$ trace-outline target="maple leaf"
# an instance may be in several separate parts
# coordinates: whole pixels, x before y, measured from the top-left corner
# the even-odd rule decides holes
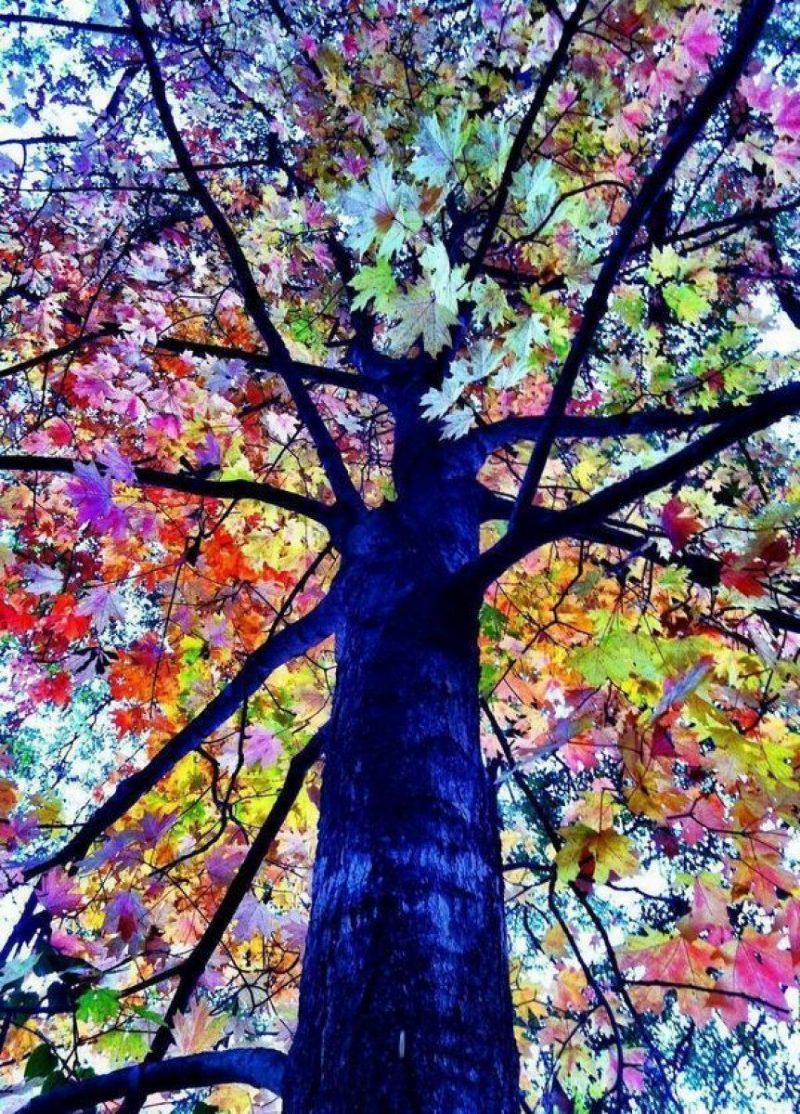
[[[193,1002],[189,1009],[176,1017],[173,1024],[173,1043],[170,1049],[172,1055],[185,1055],[207,1051],[215,1047],[222,1036],[227,1025],[227,1018],[223,1015],[216,1017],[212,1016],[210,1008],[204,999],[198,999]]]
[[[691,67],[696,73],[705,73],[708,69],[708,59],[718,53],[722,40],[714,28],[713,18],[705,8],[699,8],[692,12],[685,22],[680,41],[684,58],[688,59]]]
[[[115,894],[107,905],[103,930],[108,935],[118,935],[121,941],[126,945],[132,945],[136,937],[141,933],[147,915],[146,910],[139,896],[131,892],[123,891]]]
[[[393,300],[397,293],[397,285],[391,265],[387,258],[379,258],[376,264],[359,268],[350,283],[351,287],[358,292],[352,303],[354,309],[366,309],[372,300],[377,313],[386,313],[390,311]]]
[[[266,904],[260,901],[253,894],[248,894],[242,903],[236,918],[233,935],[236,940],[241,942],[248,941],[257,935],[268,940],[275,928],[275,920]]]
[[[673,497],[664,506],[661,513],[661,524],[675,551],[680,550],[684,548],[688,540],[703,529],[703,524],[679,497]]]
[[[787,90],[781,93],[774,119],[775,128],[794,138],[800,138],[800,92]]]
[[[439,186],[444,185],[449,176],[457,177],[457,161],[461,155],[468,137],[468,129],[465,129],[466,113],[461,105],[448,113],[444,128],[435,116],[427,116],[422,121],[417,138],[419,152],[410,163],[409,170],[414,177],[431,185]]]
[[[747,1020],[749,998],[778,1017],[789,1015],[784,988],[794,984],[794,973],[790,952],[780,949],[781,933],[762,934],[751,928],[745,928],[741,939],[729,941],[721,950],[730,964],[717,983],[718,990],[730,992],[714,996],[714,1004],[726,1024],[731,1028]]]
[[[572,881],[579,877],[600,883],[606,882],[611,875],[622,877],[635,873],[638,868],[638,858],[628,837],[608,827],[598,831],[583,824],[578,824],[561,830],[563,845],[556,855],[559,880]]]
[[[111,619],[124,624],[126,616],[124,600],[122,595],[118,589],[99,586],[86,593],[77,607],[78,614],[85,615],[91,618],[94,627],[99,634],[105,631]]]
[[[113,537],[121,539],[127,531],[127,519],[123,510],[114,504],[112,494],[112,482],[110,474],[100,474],[96,464],[76,463],[73,468],[74,477],[67,483],[67,491],[76,508],[78,522],[90,524],[97,530],[107,529]]]
[[[35,595],[44,595],[60,592],[64,586],[64,575],[60,570],[46,566],[28,565],[25,571],[28,578],[26,585],[26,591]]]
[[[258,765],[265,767],[272,766],[280,756],[283,748],[280,740],[271,732],[265,728],[257,725],[248,728],[244,749],[244,758],[247,766]]]
[[[512,195],[522,202],[524,214],[524,231],[529,232],[536,231],[554,208],[559,197],[559,190],[554,178],[552,165],[547,159],[541,159],[534,164],[527,163],[515,172],[512,181]]]
[[[412,286],[409,292],[396,298],[392,306],[392,313],[397,319],[397,325],[391,330],[390,337],[391,350],[398,355],[407,353],[420,339],[426,352],[435,356],[450,343],[450,329],[457,321],[457,313],[447,305],[439,302],[427,281],[422,281]]]
[[[83,901],[83,895],[76,887],[73,879],[61,868],[55,868],[44,875],[36,890],[36,895],[41,904],[52,914],[58,916],[74,912],[79,909]]]
[[[344,212],[353,220],[354,224],[347,234],[347,243],[362,255],[378,240],[378,256],[391,259],[401,248],[407,235],[419,228],[421,223],[417,210],[416,199],[407,187],[396,184],[391,163],[378,161],[373,164],[368,176],[367,184],[356,183],[341,196],[341,204]]]
[[[748,598],[757,598],[764,595],[766,590],[760,578],[765,570],[751,565],[726,564],[721,570],[720,579],[721,583],[727,587],[734,589],[742,595]]]

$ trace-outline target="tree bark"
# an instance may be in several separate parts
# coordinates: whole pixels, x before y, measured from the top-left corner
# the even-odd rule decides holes
[[[389,504],[363,527],[343,568],[345,608],[337,639],[337,683],[324,771],[310,926],[302,979],[299,1021],[283,1088],[284,1114],[503,1114],[518,1110],[518,1071],[508,973],[497,817],[493,790],[479,748],[477,600],[453,599],[446,588],[450,574],[477,551],[478,522],[474,507],[450,488],[448,506],[432,508],[417,492],[418,529],[406,520],[399,504]]]

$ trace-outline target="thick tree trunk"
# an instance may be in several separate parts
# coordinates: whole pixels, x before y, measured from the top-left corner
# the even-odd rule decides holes
[[[337,638],[337,684],[323,782],[311,922],[301,987],[300,1019],[284,1087],[285,1114],[505,1114],[518,1109],[517,1074],[507,962],[497,820],[493,794],[479,747],[477,603],[452,600],[443,589],[449,567],[477,544],[477,522],[464,515],[454,523],[426,509],[427,530],[412,541],[398,510],[375,518],[381,525],[365,531],[344,573],[345,613]]]

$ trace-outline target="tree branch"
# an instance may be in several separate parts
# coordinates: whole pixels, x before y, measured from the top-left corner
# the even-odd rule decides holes
[[[541,430],[521,484],[510,528],[513,532],[534,497],[578,375],[594,341],[598,327],[606,313],[610,296],[631,248],[652,207],[713,114],[737,81],[760,37],[774,5],[774,0],[744,0],[730,50],[671,136],[652,170],[646,177],[618,228],[592,291],[584,307],[582,320],[554,388]]]
[[[28,370],[42,364],[69,354],[82,348],[96,340],[103,339],[116,334],[118,330],[116,326],[108,325],[96,331],[85,333],[64,344],[12,365],[0,369],[0,378],[5,378]]]
[[[195,1089],[229,1083],[236,1083],[266,1089],[280,1096],[286,1059],[286,1054],[271,1049],[233,1050],[206,1052],[172,1058],[162,1063],[125,1067],[103,1075],[89,1077],[57,1088],[33,1099],[18,1110],[17,1114],[70,1114],[90,1108],[98,1103],[112,1101],[135,1090],[147,1095],[186,1089]]]
[[[466,278],[468,282],[476,276],[488,251],[504,211],[514,174],[521,162],[526,145],[549,92],[559,73],[568,53],[570,45],[579,27],[580,21],[588,5],[588,0],[579,0],[573,12],[564,24],[558,44],[538,84],[532,100],[521,122],[513,142],[496,191],[493,202],[474,253],[469,262]]]
[[[156,349],[178,353],[188,352],[194,355],[214,357],[220,359],[240,360],[260,369],[289,378],[322,385],[327,385],[374,394],[379,388],[374,382],[359,374],[321,367],[294,360],[288,368],[278,369],[273,359],[268,355],[227,346],[200,342],[167,336],[157,342]]]
[[[633,551],[636,558],[648,561],[660,566],[676,565],[687,569],[695,583],[705,588],[713,588],[719,585],[723,566],[720,561],[706,554],[684,551],[665,558],[649,538],[610,523],[600,523],[583,531],[579,536],[584,540],[611,547]],[[776,607],[753,607],[753,613],[775,629],[800,633],[800,616]]]
[[[174,473],[142,466],[134,466],[135,483],[143,487],[155,487],[213,499],[253,500],[282,508],[313,519],[333,530],[339,517],[335,506],[329,506],[309,497],[285,490],[263,481],[239,479],[235,480],[212,480],[186,473]],[[29,454],[0,455],[0,471],[16,471],[72,475],[77,464],[87,464],[91,462]],[[97,468],[102,474],[104,467],[101,463]]]
[[[123,25],[117,25],[100,22],[85,21],[45,16],[10,14],[0,13],[0,25],[24,25],[29,24],[66,29],[108,34],[128,36],[132,34],[131,29]]]
[[[195,989],[219,943],[260,870],[264,860],[296,800],[309,770],[322,754],[328,730],[327,724],[290,760],[286,777],[274,803],[221,902],[191,954],[181,965],[178,984],[144,1063],[148,1065],[159,1062],[166,1054],[172,1041],[172,1024],[176,1016],[186,1010]],[[137,1114],[147,1093],[144,1089],[131,1087],[119,1114]]]
[[[270,673],[293,658],[307,651],[333,632],[337,604],[335,589],[331,589],[323,601],[311,612],[269,637],[247,659],[240,671],[198,715],[166,743],[147,765],[119,783],[113,793],[93,814],[77,833],[58,851],[44,860],[24,867],[22,871],[24,878],[29,881],[54,867],[82,859],[96,839],[115,823],[148,791],[152,788],[184,757],[196,749],[205,738],[224,724],[263,684]]]
[[[549,511],[532,507],[504,537],[475,561],[470,571],[483,584],[489,583],[512,564],[539,546],[566,536],[580,537],[622,508],[671,483],[682,479],[691,471],[744,438],[769,426],[783,417],[800,411],[800,383],[793,383],[766,393],[749,406],[737,408],[734,416],[718,424],[715,428],[653,466],[635,472],[623,480],[609,486],[582,502],[561,511]]]
[[[126,0],[133,30],[143,56],[157,112],[178,164],[191,192],[205,213],[222,243],[246,309],[267,348],[276,372],[281,375],[292,366],[292,358],[284,341],[270,319],[251,269],[237,236],[196,169],[174,118],[167,94],[165,82],[137,0]],[[323,468],[338,500],[355,511],[363,506],[334,441],[303,383],[290,375],[286,377],[287,387],[301,418],[313,440]]]
[[[691,431],[701,426],[713,425],[735,416],[747,408],[731,404],[723,404],[712,409],[699,409],[685,414],[668,407],[606,415],[580,417],[563,415],[556,428],[555,439],[596,439]],[[540,435],[546,420],[545,415],[511,417],[474,430],[457,444],[467,450],[478,449],[485,455],[509,444],[521,441],[535,441]]]

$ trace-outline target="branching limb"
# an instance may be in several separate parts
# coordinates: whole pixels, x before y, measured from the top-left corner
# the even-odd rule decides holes
[[[221,726],[258,690],[273,671],[293,658],[307,651],[328,636],[333,631],[338,601],[333,588],[315,610],[271,636],[249,656],[241,670],[207,706],[204,710],[166,743],[147,765],[119,783],[110,798],[94,812],[90,818],[62,849],[43,861],[28,866],[22,871],[27,881],[54,867],[83,859],[95,840],[99,838],[184,757],[197,748],[202,741]]]
[[[308,771],[323,751],[327,728],[323,727],[311,741],[290,760],[286,778],[269,813],[248,850],[247,854],[217,909],[191,954],[181,965],[177,987],[144,1063],[150,1065],[162,1060],[172,1042],[172,1024],[175,1018],[188,1007],[191,997],[211,958],[262,866],[263,862],[297,798]],[[137,1114],[147,1093],[144,1089],[131,1088],[119,1114]]]
[[[117,326],[109,325],[101,329],[83,334],[64,344],[12,365],[0,369],[0,378],[6,378],[29,370],[33,368],[72,353],[87,346],[97,340],[103,339],[113,335],[117,332]]]
[[[194,165],[174,117],[167,94],[166,85],[138,0],[126,0],[132,28],[141,51],[150,82],[154,103],[163,128],[188,187],[210,222],[222,244],[245,307],[267,348],[277,374],[291,367],[293,362],[287,346],[269,317],[250,266],[237,236]],[[288,389],[302,420],[313,440],[323,468],[338,500],[352,509],[361,509],[362,504],[334,441],[302,381],[289,375],[286,379]]]
[[[579,373],[594,341],[598,328],[606,313],[611,293],[636,238],[653,206],[713,114],[736,83],[760,37],[774,5],[774,0],[745,0],[736,28],[732,45],[724,59],[670,138],[652,170],[645,178],[636,196],[618,227],[593,289],[583,309],[582,320],[554,388],[537,441],[521,485],[511,524],[513,532],[532,502]]]
[[[172,337],[159,339],[156,349],[178,353],[188,352],[194,355],[233,360],[239,360],[259,369],[275,374],[279,371],[273,359],[268,355],[227,346],[198,342]],[[301,382],[333,386],[373,394],[379,389],[374,382],[359,374],[321,367],[294,360],[289,367],[280,369],[280,376],[285,379],[293,378]]]
[[[690,431],[702,426],[717,424],[744,411],[746,407],[724,404],[712,409],[699,409],[685,414],[668,407],[609,415],[583,417],[563,415],[557,426],[554,438],[583,440]],[[474,430],[458,443],[466,450],[479,449],[484,456],[497,449],[517,442],[534,441],[541,435],[546,419],[544,415],[521,417],[511,417]]]
[[[243,1084],[268,1090],[280,1096],[286,1057],[284,1053],[268,1049],[234,1050],[206,1052],[172,1058],[162,1063],[125,1067],[104,1075],[90,1077],[57,1088],[32,1100],[18,1110],[17,1114],[70,1114],[92,1108],[95,1104],[114,1100],[135,1091],[148,1095],[187,1089],[196,1089],[230,1083]]]
[[[567,536],[581,537],[624,507],[684,477],[691,471],[746,437],[771,425],[783,417],[800,412],[800,383],[794,383],[765,393],[749,406],[737,408],[734,416],[718,424],[715,428],[653,466],[635,472],[622,481],[612,484],[580,503],[561,511],[547,511],[537,508],[530,509],[505,536],[474,563],[471,571],[482,584],[488,584],[515,562],[541,545]]]
[[[120,35],[126,36],[132,34],[131,29],[123,25],[116,25],[102,22],[84,21],[65,18],[35,15],[0,13],[0,25],[35,25],[58,28],[66,30],[74,30],[105,34]]]
[[[467,281],[473,279],[479,272],[504,212],[514,175],[522,160],[525,148],[547,97],[560,72],[589,1],[579,0],[573,12],[564,24],[558,44],[539,82],[532,100],[521,122],[513,142],[477,246],[468,266]]]
[[[213,480],[187,473],[174,473],[142,466],[133,466],[135,483],[143,487],[153,487],[217,499],[252,500],[269,504],[311,518],[332,529],[338,517],[336,509],[306,496],[284,490],[266,482],[253,480]],[[69,459],[27,454],[0,455],[0,471],[16,471],[70,475],[74,473],[76,464],[87,463]],[[102,463],[97,470],[103,471]]]

